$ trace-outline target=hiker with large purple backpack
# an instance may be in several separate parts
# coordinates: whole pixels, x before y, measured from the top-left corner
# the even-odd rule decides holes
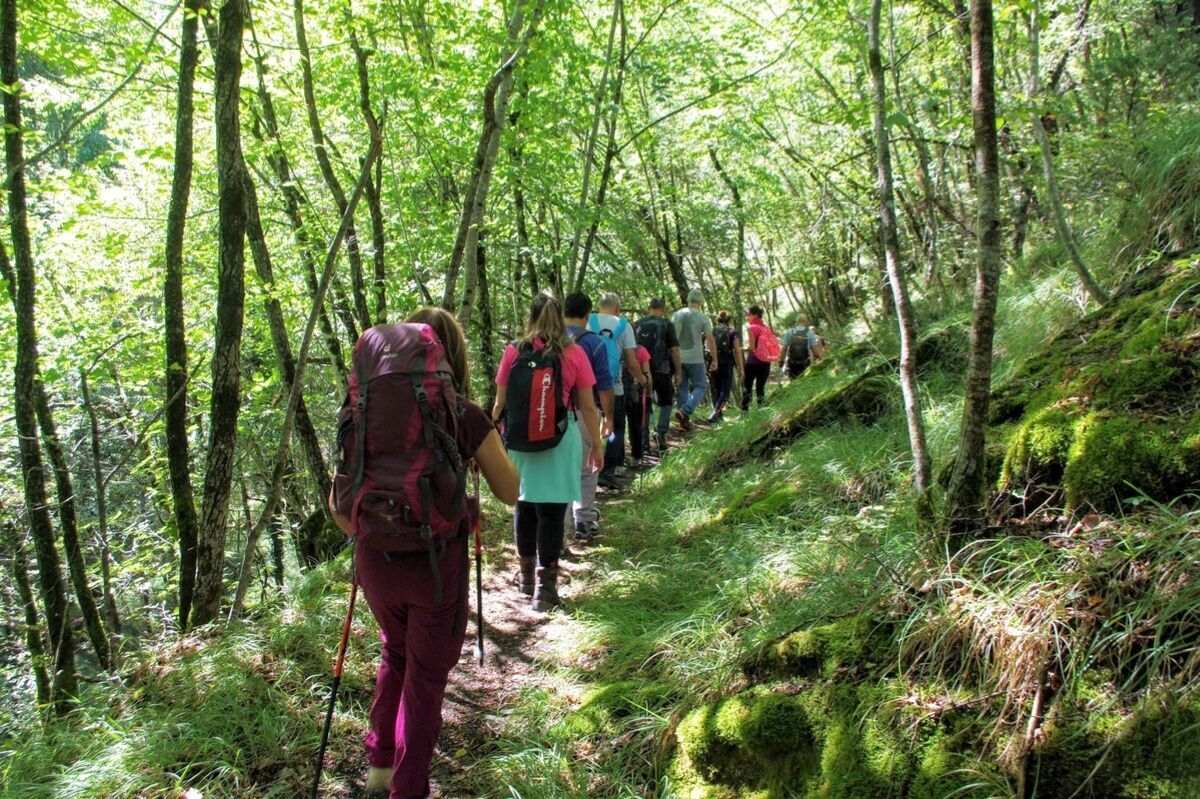
[[[336,522],[354,541],[355,587],[360,586],[380,629],[382,651],[366,744],[369,767],[367,792],[393,799],[419,799],[429,795],[429,765],[442,725],[441,708],[450,670],[459,659],[466,633],[468,531],[479,512],[478,503],[466,495],[467,471],[474,460],[495,496],[510,506],[516,502],[519,476],[487,414],[464,396],[469,392],[467,349],[461,328],[450,313],[432,308],[417,312],[404,324],[378,325],[364,332],[355,347],[349,393],[339,418],[338,441],[342,456],[329,502]]]
[[[525,335],[506,348],[496,375],[497,394],[491,417],[495,420],[505,419],[507,444],[520,473],[520,490],[514,518],[514,532],[521,565],[521,591],[530,596],[533,609],[544,612],[562,603],[556,590],[562,545],[567,504],[580,500],[580,464],[583,454],[579,423],[585,426],[591,441],[600,441],[600,418],[591,392],[596,380],[585,351],[567,335],[562,304],[552,293],[542,292],[532,304]],[[603,460],[599,448],[591,450],[591,466],[598,470]]]

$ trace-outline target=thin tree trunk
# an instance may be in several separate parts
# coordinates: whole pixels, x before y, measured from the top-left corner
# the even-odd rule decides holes
[[[302,90],[308,123],[315,153],[322,176],[334,200],[339,215],[344,215],[347,204],[345,193],[334,169],[329,154],[329,145],[321,127],[320,116],[316,103],[311,57],[305,29],[303,0],[294,0],[294,21],[302,74]],[[362,259],[355,228],[353,222],[346,238],[347,252],[350,265],[352,294],[358,329],[364,329],[371,326],[371,319],[368,310],[364,281]]]
[[[374,275],[372,290],[375,302],[374,323],[379,324],[386,321],[386,267],[385,254],[386,240],[381,200],[382,156],[376,163],[375,179],[367,183],[366,198],[372,226],[373,259]],[[355,57],[359,90],[359,106],[369,130],[378,128],[378,121],[372,107],[368,66],[368,54],[361,46],[354,28],[352,10],[348,0],[346,8],[346,17],[351,48]]]
[[[47,500],[44,466],[38,440],[36,385],[38,362],[35,310],[36,303],[35,268],[27,216],[27,201],[23,149],[23,125],[19,92],[6,90],[3,94],[4,119],[5,165],[10,176],[8,196],[9,224],[13,244],[17,302],[16,314],[15,417],[23,477],[25,507],[37,555],[39,583],[54,662],[51,701],[57,714],[63,715],[73,706],[77,691],[74,643],[70,626],[66,593]],[[8,87],[19,86],[17,0],[0,0],[0,81]]]
[[[338,230],[329,248],[302,340],[289,393],[280,440],[276,450],[269,493],[258,520],[248,532],[236,589],[229,616],[230,620],[239,618],[251,579],[254,556],[261,534],[274,517],[282,490],[289,458],[288,454],[292,432],[300,404],[303,379],[320,310],[331,282],[338,252],[352,225],[354,213],[371,177],[371,170],[382,149],[382,140],[378,128],[371,130],[371,146],[362,166],[362,173],[349,200]]]
[[[112,562],[108,531],[107,484],[104,477],[101,453],[101,433],[97,414],[92,399],[86,370],[81,370],[80,388],[89,422],[95,497],[97,512],[96,544],[100,555],[105,618],[110,638],[110,645],[115,666],[121,628],[120,618],[112,586]]]
[[[947,518],[952,532],[958,536],[980,527],[984,518],[985,482],[984,445],[989,406],[996,310],[1001,259],[1001,229],[999,209],[999,163],[996,124],[992,4],[990,0],[974,0],[971,11],[972,53],[972,105],[975,141],[978,202],[978,213],[976,225],[978,250],[971,341],[962,418],[958,438],[958,446],[947,496]]]
[[[477,257],[479,278],[480,316],[479,322],[481,367],[483,375],[494,375],[496,370],[495,339],[495,324],[491,302],[489,281],[487,267],[487,254],[484,243],[481,237]],[[487,391],[486,402],[482,407],[491,407],[495,400],[495,386],[493,381],[486,380]],[[470,397],[469,386],[460,388]]]
[[[41,707],[49,706],[52,695],[50,676],[47,670],[46,641],[28,574],[29,565],[25,545],[13,523],[5,523],[4,528],[7,547],[11,553],[11,567],[13,579],[22,608],[25,622],[25,641],[34,678],[37,704]]]
[[[308,233],[301,210],[305,203],[303,196],[298,187],[281,138],[273,100],[267,89],[265,80],[266,63],[252,26],[250,32],[255,45],[255,59],[258,97],[262,108],[262,120],[270,141],[271,150],[267,157],[275,177],[284,202],[284,211],[293,230],[293,235],[305,273],[305,277],[311,297],[315,297],[317,289],[317,274]],[[342,383],[347,381],[348,375],[340,342],[326,309],[323,305],[319,310],[319,322],[326,345]]]
[[[237,424],[240,408],[240,351],[244,311],[244,274],[246,226],[246,204],[242,178],[243,160],[240,137],[240,103],[241,51],[244,22],[243,0],[228,0],[219,11],[218,36],[214,51],[217,173],[218,181],[218,259],[217,318],[212,367],[212,394],[208,451],[198,544],[197,579],[192,621],[201,625],[217,619],[223,593],[226,531],[237,440]]]
[[[187,382],[189,373],[183,304],[183,246],[193,167],[194,80],[198,56],[197,38],[200,12],[207,6],[207,0],[187,0],[184,13],[177,99],[174,165],[167,218],[164,287],[165,342],[166,356],[165,395],[166,399],[164,427],[175,524],[179,541],[179,625],[182,630],[188,630],[195,586],[198,528],[189,456]]]
[[[733,298],[737,325],[741,324],[743,310],[746,306],[742,295],[746,265],[745,217],[743,203],[740,191],[736,183],[725,169],[719,158],[715,146],[710,146],[708,150],[710,159],[719,176],[729,190],[732,199],[737,229],[738,250],[737,255],[737,269],[734,283]]]
[[[1046,199],[1050,206],[1057,233],[1082,284],[1091,298],[1099,304],[1106,304],[1110,299],[1107,293],[1094,278],[1079,248],[1067,219],[1057,181],[1051,144],[1040,114],[1035,111],[1031,116],[1033,129],[1040,153],[1046,187]],[[1030,96],[1035,98],[1039,95],[1040,45],[1039,21],[1040,13],[1040,2],[1034,0],[1029,23],[1031,54]],[[1052,78],[1051,86],[1056,90],[1062,70],[1060,66]],[[1085,23],[1087,16],[1081,16],[1081,25]],[[1065,65],[1065,54],[1060,64]]]
[[[900,344],[899,372],[911,448],[914,461],[914,483],[919,493],[924,494],[929,490],[931,481],[931,462],[926,443],[920,395],[916,372],[916,327],[901,260],[894,201],[890,147],[886,122],[885,78],[880,45],[880,29],[882,0],[873,0],[868,28],[868,59],[872,82],[873,123],[880,204],[880,225],[887,272],[899,330]]]
[[[573,230],[568,270],[569,282],[577,292],[583,284],[583,278],[577,274],[577,265],[579,261],[580,243],[584,220],[590,193],[590,183],[601,122],[605,118],[604,109],[604,101],[608,88],[608,77],[611,66],[619,19],[622,15],[622,0],[614,0],[601,78],[597,86],[591,125],[585,143],[582,161],[583,165],[582,185],[576,213],[573,223]],[[608,151],[612,150],[614,144],[610,141]],[[606,153],[606,164],[611,159]]]
[[[296,367],[283,310],[275,292],[274,269],[261,218],[256,188],[247,170],[243,169],[248,241],[256,273],[265,290],[264,307],[283,387],[289,392],[295,380]],[[312,421],[302,394],[297,399],[295,426],[313,481],[319,509],[326,509],[325,498],[330,494],[331,482],[318,434]]]
[[[476,277],[474,261],[479,227],[482,223],[483,213],[516,65],[537,30],[546,0],[534,0],[535,4],[527,26],[522,34],[524,1],[519,0],[514,5],[508,28],[508,51],[501,65],[489,80],[483,95],[483,125],[472,168],[472,176],[465,194],[455,242],[447,268],[442,307],[451,310],[455,307],[454,299],[459,274],[462,270],[464,259],[469,259],[462,301],[457,304],[459,321],[464,325],[468,324],[473,304]]]

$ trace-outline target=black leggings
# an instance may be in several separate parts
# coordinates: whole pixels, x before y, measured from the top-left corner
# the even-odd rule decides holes
[[[741,403],[742,410],[748,410],[750,405],[752,390],[752,386],[755,390],[758,404],[762,405],[764,401],[765,388],[770,376],[771,363],[745,363],[744,368],[744,382]]]
[[[562,549],[564,530],[564,519],[568,503],[540,503],[517,501],[514,519],[514,530],[518,554],[522,557],[538,556],[540,566],[549,566],[557,563]]]

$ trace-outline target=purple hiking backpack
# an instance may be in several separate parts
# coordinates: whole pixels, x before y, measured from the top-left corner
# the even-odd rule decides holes
[[[463,535],[467,518],[466,469],[456,443],[460,402],[443,346],[431,327],[423,323],[379,324],[363,332],[355,345],[348,395],[339,414],[338,443],[341,459],[334,482],[335,508],[350,519],[358,543],[386,553],[428,552],[435,579],[437,603],[442,602],[438,563],[449,542]]]

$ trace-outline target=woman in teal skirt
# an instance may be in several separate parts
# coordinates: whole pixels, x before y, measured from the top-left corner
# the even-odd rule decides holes
[[[498,421],[506,408],[508,378],[520,349],[533,347],[559,359],[564,404],[570,409],[566,433],[555,448],[539,452],[509,452],[520,473],[520,490],[514,518],[515,539],[521,566],[521,591],[532,597],[532,608],[544,612],[562,603],[557,593],[558,561],[563,541],[563,520],[567,505],[580,499],[580,463],[582,455],[582,442],[578,423],[586,424],[593,440],[598,442],[600,424],[592,390],[595,378],[586,354],[567,334],[561,304],[550,292],[542,292],[533,303],[525,336],[507,347],[496,374],[497,395],[491,418]],[[598,470],[603,456],[597,448],[591,454],[594,467]]]

